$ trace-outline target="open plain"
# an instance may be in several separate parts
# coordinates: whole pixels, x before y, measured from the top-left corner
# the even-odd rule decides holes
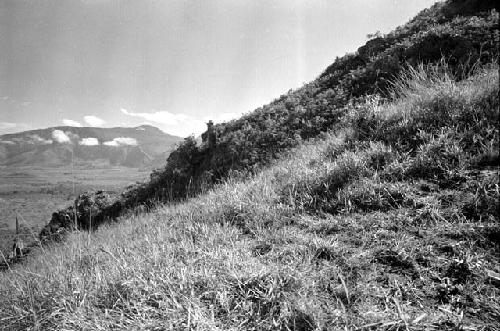
[[[15,235],[15,219],[18,215],[20,227],[20,234],[26,243],[33,243],[41,228],[49,222],[53,211],[69,206],[77,195],[87,191],[98,190],[103,190],[113,194],[120,192],[128,185],[147,179],[150,170],[122,167],[77,166],[73,169],[69,167],[0,167],[0,249],[4,254],[8,253]]]

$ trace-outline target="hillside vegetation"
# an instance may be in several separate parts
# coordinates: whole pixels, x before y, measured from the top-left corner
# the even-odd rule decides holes
[[[129,189],[119,201],[106,201],[105,197],[86,195],[77,218],[81,226],[90,227],[87,216],[91,212],[103,223],[112,207],[119,222],[102,224],[95,232],[71,232],[65,241],[44,245],[25,261],[0,274],[0,324],[4,329],[75,330],[127,329],[132,330],[427,330],[497,330],[500,317],[500,243],[499,132],[498,14],[488,1],[449,1],[422,12],[408,24],[381,38],[390,44],[376,47],[365,62],[353,67],[362,51],[339,59],[315,81],[236,121],[216,126],[218,144],[212,148],[188,138],[169,158],[165,168],[152,174],[150,182]],[[414,46],[414,57],[399,58],[397,68],[384,76],[371,66],[401,51],[403,55]],[[427,45],[437,45],[443,39],[440,49],[427,58]],[[151,212],[129,208],[146,203]],[[56,221],[46,231],[58,232]]]
[[[443,67],[422,67],[407,71],[394,87],[399,98],[381,105],[375,100],[354,108],[342,118],[334,133],[293,150],[289,156],[247,179],[229,179],[205,194],[182,203],[159,207],[150,214],[128,215],[119,223],[102,227],[94,233],[73,233],[65,243],[45,248],[23,266],[0,275],[0,321],[9,328],[72,329],[102,329],[295,330],[352,329],[356,327],[390,329],[447,329],[496,330],[500,311],[498,279],[491,277],[498,269],[500,227],[498,222],[499,192],[497,168],[483,167],[498,148],[498,66],[491,65],[477,70],[468,78],[457,83]]]
[[[399,27],[389,34],[371,39],[356,52],[337,59],[315,80],[236,120],[214,126],[218,144],[211,148],[206,143],[198,145],[194,137],[189,137],[170,154],[165,167],[152,173],[149,182],[129,187],[118,200],[100,196],[84,196],[76,202],[79,227],[89,228],[90,212],[95,220],[91,223],[96,225],[120,215],[132,208],[139,206],[151,207],[159,202],[179,201],[205,191],[234,172],[238,172],[243,176],[248,173],[255,173],[288,150],[333,128],[345,114],[358,104],[363,104],[375,94],[384,99],[390,99],[391,82],[404,70],[419,63],[430,64],[439,62],[443,57],[456,80],[464,79],[476,65],[490,63],[498,57],[498,13],[494,9],[494,1],[455,0],[438,3],[420,13],[406,25]],[[74,219],[74,209],[70,207],[54,217],[50,226],[43,231],[42,237],[47,237],[71,226],[61,221],[67,215]]]

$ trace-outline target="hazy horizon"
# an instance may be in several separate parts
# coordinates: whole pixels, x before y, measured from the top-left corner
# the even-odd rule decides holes
[[[353,1],[258,1],[147,1],[142,3],[113,0],[45,1],[0,0],[0,134],[64,125],[106,127],[152,125],[170,134],[183,136],[202,133],[209,118],[217,122],[238,117],[259,107],[315,78],[338,56],[353,52],[367,40],[366,35],[378,31],[386,33],[407,21],[421,10],[433,4],[434,0],[411,2],[401,0]]]

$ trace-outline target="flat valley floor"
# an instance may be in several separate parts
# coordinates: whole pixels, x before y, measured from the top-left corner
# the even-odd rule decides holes
[[[120,167],[98,167],[78,166],[73,169],[69,167],[50,168],[34,167],[0,167],[0,249],[4,254],[8,253],[15,235],[15,219],[18,215],[20,227],[20,233],[26,244],[34,241],[42,227],[50,221],[52,213],[71,204],[78,194],[91,190],[103,190],[112,193],[119,193],[127,186],[136,182],[146,180],[149,176],[151,169],[143,169]]]

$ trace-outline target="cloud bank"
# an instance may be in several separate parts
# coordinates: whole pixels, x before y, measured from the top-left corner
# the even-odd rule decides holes
[[[12,140],[3,140],[5,141],[0,140],[0,143],[9,145],[22,144],[43,145],[48,145],[53,143],[53,139],[46,139],[42,137],[37,134],[30,134],[25,136],[21,137],[12,138]]]
[[[225,122],[239,117],[242,114],[234,113],[224,113],[211,116],[197,117],[184,114],[176,114],[165,111],[158,111],[151,113],[140,113],[128,111],[127,109],[121,108],[120,110],[123,114],[145,120],[161,127],[161,129],[168,133],[181,136],[187,136],[191,134],[197,135],[203,133],[206,129],[206,124],[210,119],[215,123]]]
[[[16,123],[6,122],[0,122],[0,129],[9,129],[17,127],[17,124]]]
[[[118,147],[119,146],[134,146],[138,144],[136,139],[128,137],[118,137],[116,138],[115,138],[111,141],[107,141],[103,143],[103,145],[110,146]]]
[[[99,145],[99,142],[97,138],[90,137],[88,138],[83,138],[79,141],[79,145],[90,146],[95,146]]]
[[[64,125],[69,126],[78,127],[82,127],[82,124],[77,121],[76,121],[69,119],[63,119],[62,121]]]
[[[32,134],[27,136],[28,138],[27,142],[31,144],[40,145],[45,145],[52,144],[53,142],[53,140],[43,138],[36,134]]]
[[[86,115],[88,116],[84,116],[84,121],[89,125],[93,127],[100,127],[104,125],[105,121],[98,117],[93,115]]]
[[[31,128],[31,125],[24,123],[4,122],[0,122],[0,134],[7,133],[11,133],[23,131],[28,129]]]
[[[63,131],[59,130],[55,130],[52,132],[52,136],[53,140],[59,143],[71,143],[71,141],[69,137]]]

